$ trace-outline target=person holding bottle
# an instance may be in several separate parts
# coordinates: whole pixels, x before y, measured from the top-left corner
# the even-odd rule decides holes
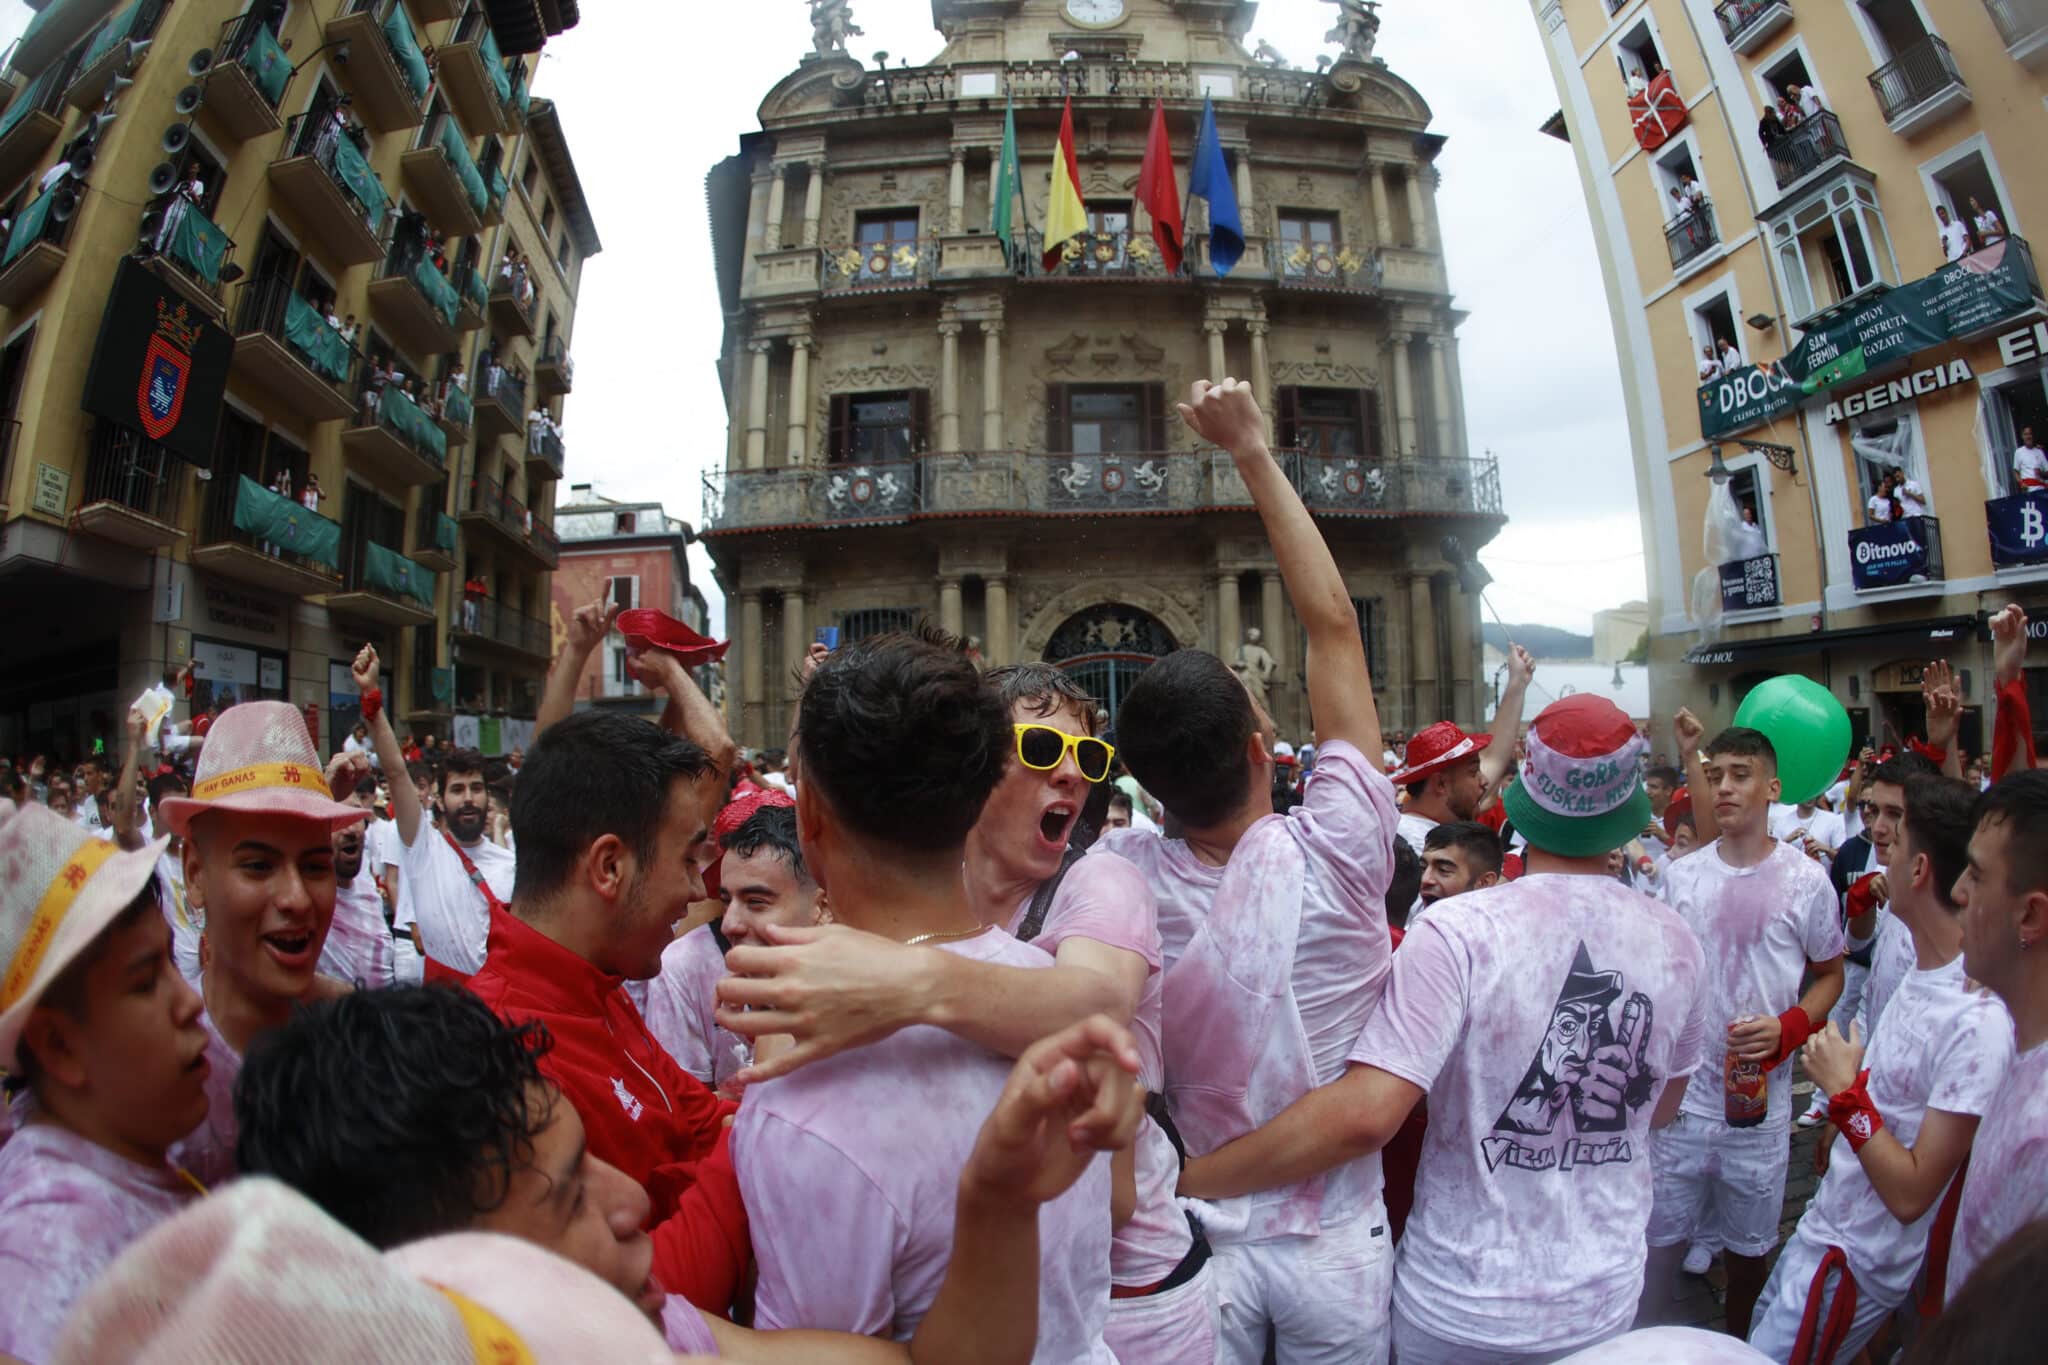
[[[1826,1017],[1842,990],[1844,935],[1827,874],[1798,848],[1772,839],[1768,826],[1769,807],[1780,795],[1775,749],[1765,734],[1731,726],[1703,750],[1705,787],[1695,800],[1711,800],[1720,838],[1667,870],[1666,901],[1694,931],[1706,952],[1709,997],[1724,1028],[1709,1031],[1705,1059],[1688,1089],[1677,1120],[1648,1139],[1655,1197],[1647,1236],[1650,1256],[1640,1323],[1653,1326],[1670,1311],[1682,1249],[1693,1240],[1722,1248],[1726,1256],[1728,1331],[1745,1338],[1766,1274],[1765,1258],[1777,1243],[1784,1193],[1792,1105],[1787,1060]]]

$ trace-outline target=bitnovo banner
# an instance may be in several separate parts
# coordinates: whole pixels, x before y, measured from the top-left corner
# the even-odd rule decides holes
[[[1987,501],[1985,505],[1987,526],[1994,565],[2001,567],[2048,563],[2048,493],[2024,492],[2016,495]]]
[[[2009,237],[1912,282],[1883,293],[1828,326],[1807,331],[1781,360],[1766,368],[1747,367],[1699,389],[1703,437],[1711,440],[1736,432],[1795,406],[1805,397],[1901,360],[1916,352],[2001,323],[2034,307],[2038,284],[2027,243]]]
[[[1930,517],[1907,517],[1899,520],[1850,530],[1849,537],[1853,585],[1858,590],[1894,586],[1943,576],[1938,537],[1938,521]]]

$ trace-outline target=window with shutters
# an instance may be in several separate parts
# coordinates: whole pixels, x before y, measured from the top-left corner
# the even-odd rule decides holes
[[[1283,386],[1276,395],[1276,435],[1281,446],[1324,455],[1357,458],[1377,458],[1380,453],[1377,392],[1369,390],[1296,386]]]
[[[1164,384],[1129,385],[1053,385],[1048,388],[1048,448],[1079,454],[1118,454],[1160,451],[1166,447]]]
[[[875,462],[905,460],[926,450],[929,402],[926,390],[901,390],[835,395],[830,400],[828,454],[832,463],[870,464]]]
[[[844,646],[874,635],[911,630],[915,625],[919,615],[914,609],[889,607],[854,610],[840,613],[840,645]]]
[[[1385,622],[1386,612],[1383,598],[1351,598],[1359,623],[1369,673],[1375,690],[1384,688],[1383,663],[1385,652]]]
[[[1334,213],[1284,210],[1277,215],[1280,234],[1280,260],[1283,273],[1290,277],[1308,277],[1329,272],[1341,250],[1338,216]]]
[[[637,575],[622,575],[609,577],[606,597],[608,601],[624,609],[632,609],[640,606],[639,589],[639,579]]]

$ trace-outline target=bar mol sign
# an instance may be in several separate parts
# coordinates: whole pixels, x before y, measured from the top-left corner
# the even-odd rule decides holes
[[[1824,423],[1835,424],[1846,418],[1855,418],[1894,403],[1904,402],[1947,387],[1972,381],[1975,375],[1966,360],[1959,358],[1943,364],[1938,364],[1865,389],[1828,403],[1823,414]]]

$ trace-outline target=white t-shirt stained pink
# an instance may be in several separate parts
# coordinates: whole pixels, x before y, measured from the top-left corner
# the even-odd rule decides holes
[[[1916,955],[1910,929],[1887,908],[1880,916],[1870,957],[1870,972],[1860,1001],[1856,1020],[1867,1048],[1874,1039],[1892,998],[1915,967]]]
[[[1225,869],[1202,862],[1184,841],[1133,829],[1107,830],[1090,849],[1090,854],[1114,853],[1139,869],[1154,894],[1162,970],[1170,972],[1207,916]]]
[[[1929,1109],[1981,1117],[2001,1090],[2013,1056],[2013,1022],[1998,998],[1969,984],[1960,957],[1942,967],[1910,971],[1894,996],[1863,1058],[1869,1073],[1868,1094],[1884,1120],[1885,1130],[1908,1148],[1914,1145]],[[1940,1199],[1911,1224],[1903,1224],[1886,1207],[1855,1155],[1840,1143],[1815,1196],[1801,1220],[1807,1233],[1824,1245],[1843,1248],[1860,1292],[1882,1302],[1903,1302],[1918,1275]]]
[[[1440,902],[1406,935],[1383,1000],[1358,1039],[1350,1059],[1405,1079],[1429,1092],[1429,1116],[1410,1219],[1397,1250],[1393,1303],[1417,1325],[1445,1341],[1496,1351],[1548,1352],[1598,1340],[1626,1328],[1640,1298],[1653,1184],[1646,1136],[1663,1086],[1697,1068],[1709,1030],[1707,969],[1698,939],[1675,913],[1608,877],[1537,874]],[[1619,1113],[1583,1084],[1594,1068],[1623,1094]]]
[[[394,984],[394,955],[391,932],[385,920],[382,897],[366,845],[364,861],[354,880],[338,888],[334,911],[317,967],[322,974],[351,983],[360,983],[374,990]]]
[[[156,1225],[196,1198],[198,1192],[169,1165],[145,1167],[118,1155],[51,1121],[32,1121],[0,1147],[0,1285],[0,1351],[30,1363],[48,1360],[70,1307],[117,1256]]]
[[[718,1357],[722,1354],[701,1312],[685,1298],[679,1295],[671,1295],[664,1303],[661,1322],[666,1344],[670,1350],[679,1354]]]
[[[1150,1092],[1159,1092],[1165,1084],[1160,1035],[1163,983],[1153,895],[1141,872],[1126,859],[1107,853],[1080,859],[1060,882],[1033,945],[1057,957],[1060,945],[1069,938],[1083,938],[1139,955],[1150,969],[1131,1025],[1141,1059],[1140,1083]],[[1191,1231],[1175,1197],[1180,1159],[1163,1129],[1147,1116],[1133,1141],[1137,1206],[1131,1218],[1113,1233],[1111,1261],[1113,1283],[1136,1287],[1159,1283],[1171,1274],[1192,1247]],[[1028,898],[1006,926],[1016,934],[1030,908]]]
[[[2035,1219],[2048,1215],[2048,1044],[2039,1044],[2016,1057],[1976,1133],[1951,1245],[1946,1297],[1951,1303],[1977,1267],[2010,1236]]]
[[[233,1105],[234,1086],[243,1058],[224,1039],[204,1009],[198,1018],[208,1037],[205,1054],[210,1068],[204,1086],[209,1106],[206,1118],[190,1133],[171,1148],[170,1159],[210,1190],[228,1182],[237,1174],[235,1154],[239,1131]]]
[[[421,947],[436,962],[466,974],[476,974],[485,961],[489,921],[489,906],[467,873],[448,838],[423,817],[412,845],[404,847],[400,886],[419,931]],[[510,905],[514,889],[515,857],[512,851],[485,839],[463,849],[501,902]]]
[[[1790,845],[1773,843],[1766,859],[1749,868],[1734,868],[1722,858],[1718,839],[1668,868],[1666,902],[1692,928],[1706,953],[1709,1027],[1699,1068],[1682,1104],[1684,1113],[1725,1123],[1724,1073],[1728,1025],[1747,1012],[1775,1016],[1798,1003],[1807,961],[1827,961],[1844,953],[1844,938],[1839,907],[1830,883],[1818,864]],[[1791,1121],[1791,1066],[1781,1065],[1768,1072],[1768,1110],[1762,1126],[1785,1130]]]
[[[951,1257],[958,1180],[981,1125],[1004,1089],[1012,1062],[940,1029],[919,1025],[748,1088],[730,1133],[730,1148],[748,1214],[757,1266],[756,1325],[761,1328],[820,1328],[908,1340],[932,1305]],[[1110,1174],[1108,1157],[1098,1157],[1070,1190],[1041,1209],[1037,1365],[1114,1365],[1102,1337],[1109,1304]],[[1050,967],[1051,956],[994,928],[978,935],[933,945],[964,957],[1016,967]]]
[[[707,924],[677,938],[663,952],[660,972],[646,983],[646,999],[641,1011],[648,1030],[681,1067],[713,1089],[749,1064],[753,1055],[748,1041],[720,1027],[715,1020],[715,983],[728,974],[719,944]]]

